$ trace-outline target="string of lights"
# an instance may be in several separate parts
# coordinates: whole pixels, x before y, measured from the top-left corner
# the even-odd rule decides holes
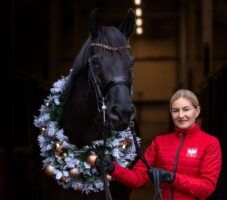
[[[142,28],[143,23],[142,14],[143,16],[142,7],[142,0],[133,0],[134,2],[135,7],[136,21],[136,34],[141,35],[143,32],[143,26]]]

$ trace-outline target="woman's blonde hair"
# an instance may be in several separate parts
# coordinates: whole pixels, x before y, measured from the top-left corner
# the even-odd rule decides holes
[[[189,99],[187,100],[191,100],[190,101],[195,108],[197,108],[199,106],[199,102],[197,97],[194,93],[189,90],[183,89],[179,89],[181,90],[177,90],[173,95],[171,98],[170,103],[170,110],[171,110],[173,102],[177,100],[178,99],[183,97]]]

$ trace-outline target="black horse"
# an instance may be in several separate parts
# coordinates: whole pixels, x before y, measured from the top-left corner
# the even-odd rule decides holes
[[[88,144],[92,141],[102,138],[103,120],[102,113],[100,112],[103,102],[106,106],[106,120],[109,128],[118,131],[124,130],[128,127],[133,114],[133,110],[132,97],[131,93],[133,80],[132,67],[134,60],[129,51],[130,46],[128,42],[134,30],[135,24],[135,16],[131,8],[119,28],[113,27],[102,27],[99,25],[100,19],[100,15],[97,10],[93,11],[90,17],[90,36],[84,44],[81,50],[75,60],[70,79],[70,83],[67,100],[64,106],[62,124],[63,129],[70,139],[70,142],[80,147]],[[129,200],[130,190],[119,183],[112,181],[110,184],[110,190],[114,200]],[[105,199],[105,192],[93,193],[87,195],[80,192],[68,190],[64,192],[64,199],[87,199]]]

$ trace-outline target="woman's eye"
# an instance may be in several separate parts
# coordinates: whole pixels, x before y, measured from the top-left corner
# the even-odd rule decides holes
[[[183,111],[189,111],[191,109],[187,108],[184,108]]]

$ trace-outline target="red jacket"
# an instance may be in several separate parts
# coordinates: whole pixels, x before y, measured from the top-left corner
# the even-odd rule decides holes
[[[196,199],[203,200],[209,196],[215,189],[221,167],[221,158],[222,160],[220,145],[217,138],[202,131],[197,124],[191,128],[184,130],[176,129],[175,132],[163,135],[157,136],[152,142],[145,152],[144,156],[151,166],[158,167],[175,173],[175,181],[171,184],[165,183],[161,185],[163,197],[163,200],[194,200]],[[133,189],[137,188],[149,181],[146,167],[140,159],[133,168],[132,170],[126,169],[115,163],[115,169],[111,176],[120,182],[124,183],[129,187]]]

